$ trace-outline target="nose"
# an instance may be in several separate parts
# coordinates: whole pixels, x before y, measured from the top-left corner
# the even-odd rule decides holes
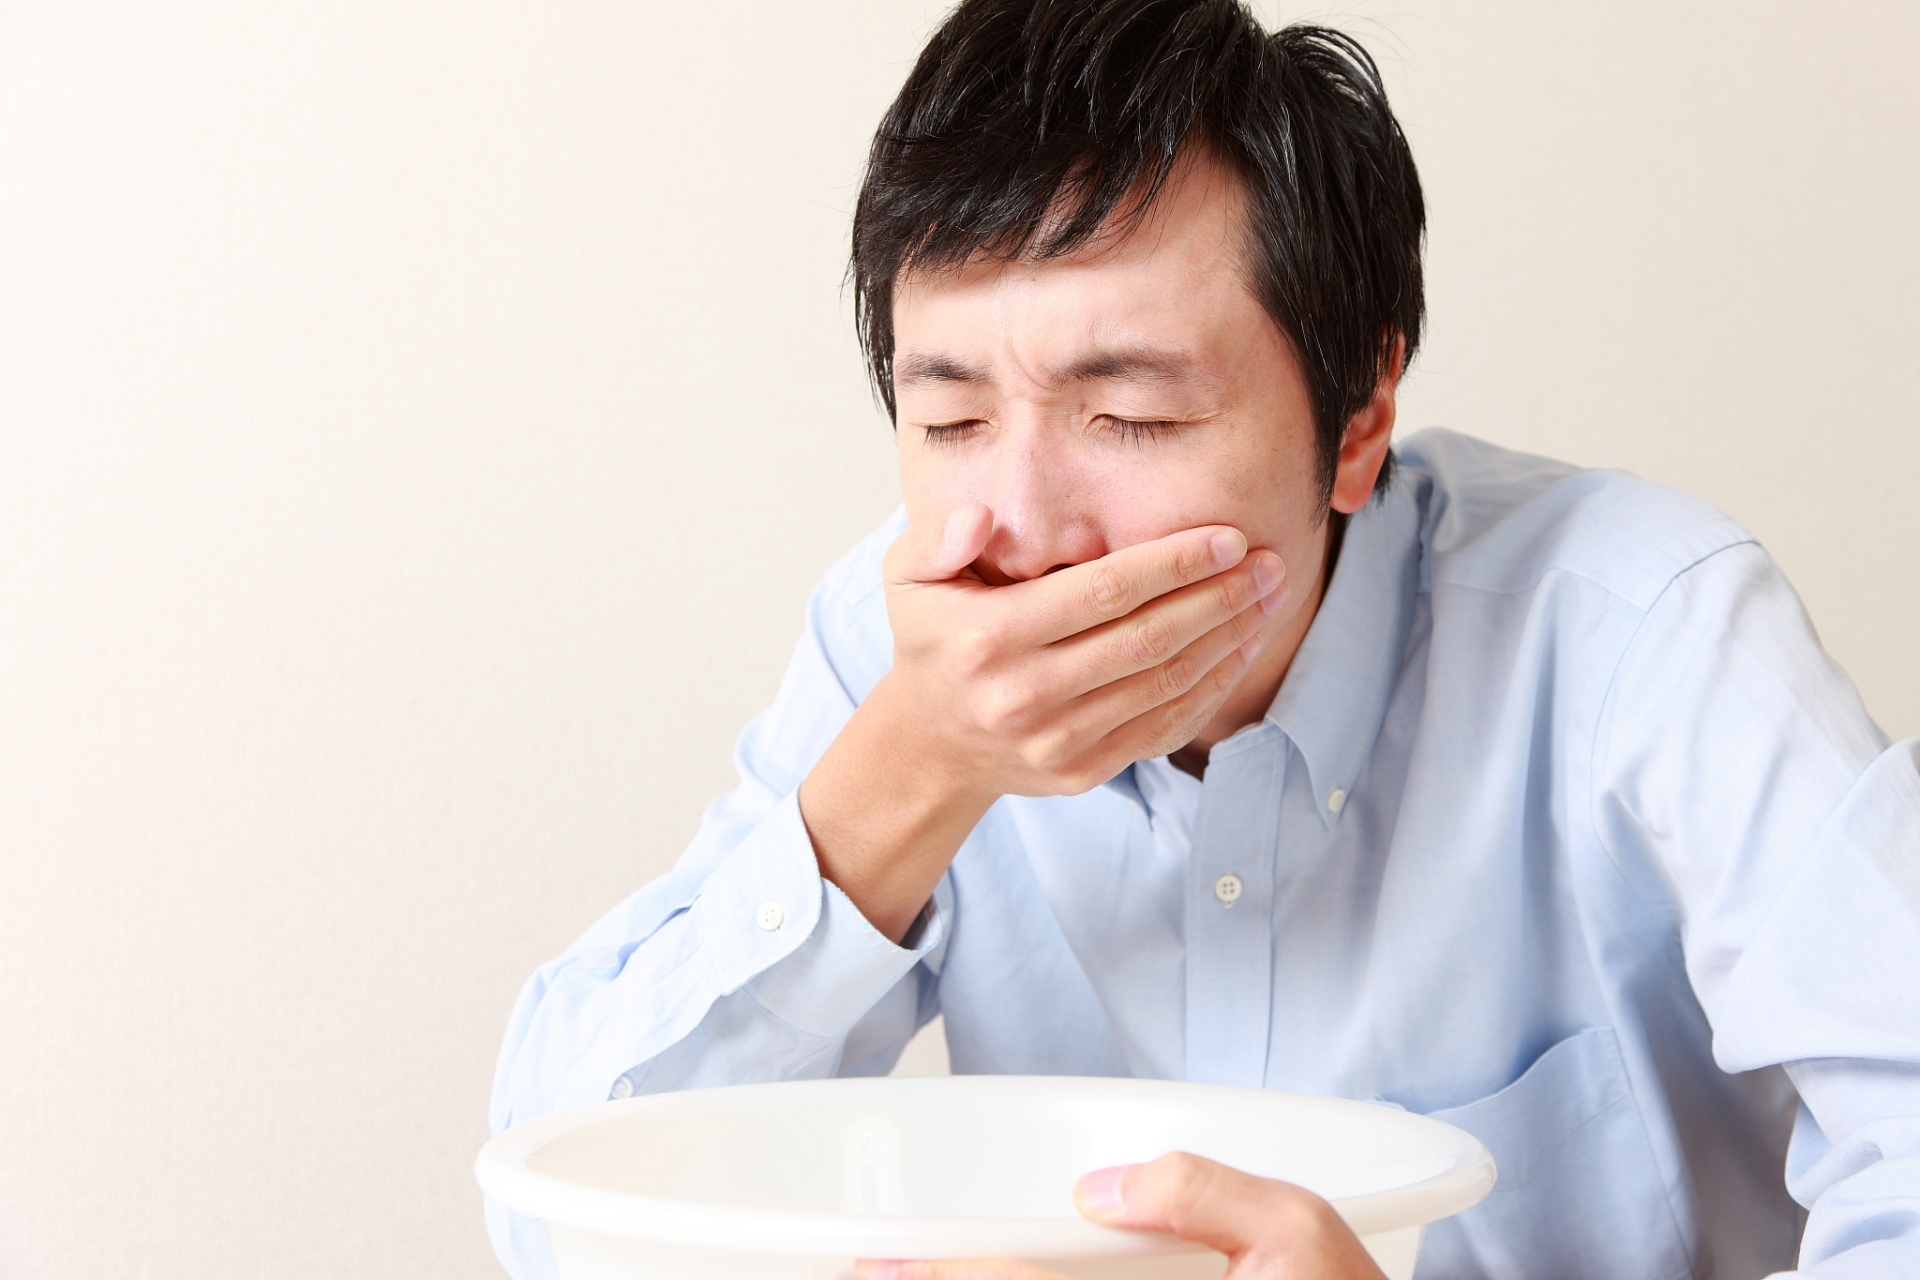
[[[987,581],[1001,583],[1025,580],[1103,556],[1109,549],[1093,503],[1094,495],[1067,448],[1045,431],[1015,433],[999,456],[984,500],[995,513],[994,529],[975,567]]]

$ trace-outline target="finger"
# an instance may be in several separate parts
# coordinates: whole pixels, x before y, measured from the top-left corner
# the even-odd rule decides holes
[[[1084,742],[1098,739],[1160,707],[1167,713],[1159,721],[1169,728],[1186,720],[1191,712],[1226,695],[1278,626],[1277,615],[1291,591],[1284,582],[1267,597],[1257,600],[1199,637],[1163,662],[1084,693],[1070,709],[1075,735]]]
[[[1320,1199],[1292,1184],[1259,1178],[1199,1156],[1176,1151],[1149,1163],[1096,1171],[1082,1178],[1075,1188],[1075,1204],[1085,1216],[1110,1225],[1167,1232],[1233,1256],[1261,1242],[1277,1223]]]
[[[1216,663],[1182,696],[1149,709],[1110,730],[1092,751],[1103,762],[1097,771],[1104,777],[1111,776],[1134,761],[1171,754],[1191,742],[1215,717],[1249,667],[1263,635],[1257,635]]]
[[[1050,776],[1061,790],[1036,792],[1031,794],[1077,794],[1108,780],[1137,760],[1166,755],[1191,742],[1217,713],[1248,666],[1248,654],[1234,649],[1181,697],[1155,707],[1116,726],[1113,711],[1083,715],[1075,722],[1062,724],[1037,745],[1039,750],[1029,762]]]
[[[1008,1260],[962,1259],[913,1261],[860,1259],[855,1264],[855,1275],[861,1280],[1064,1280],[1059,1276],[1026,1263]]]
[[[935,582],[951,579],[969,566],[983,551],[992,531],[994,513],[984,503],[974,502],[949,511],[939,520],[918,522],[897,538],[887,553],[885,575],[889,581],[900,583]]]
[[[1209,525],[1179,532],[1013,586],[1024,620],[1025,637],[1034,643],[1049,643],[1130,614],[1147,601],[1235,566],[1245,557],[1248,545],[1243,534],[1228,525]]]
[[[1258,625],[1279,609],[1285,598],[1285,564],[1276,553],[1260,549],[1232,569],[1150,601],[1126,617],[1057,643],[1054,651],[1068,664],[1062,676],[1064,693],[1074,697],[1178,659],[1174,667],[1192,660],[1182,652],[1199,640],[1240,619],[1235,645],[1246,639]],[[1138,706],[1130,715],[1176,695],[1227,651],[1212,652],[1184,684],[1169,688],[1164,696]]]

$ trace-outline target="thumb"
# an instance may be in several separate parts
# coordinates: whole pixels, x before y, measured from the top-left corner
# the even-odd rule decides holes
[[[992,532],[994,519],[992,510],[983,503],[975,502],[953,509],[938,523],[929,521],[915,527],[897,541],[889,558],[894,561],[890,577],[901,582],[937,582],[956,577],[982,553]]]
[[[1149,1163],[1098,1170],[1081,1178],[1075,1188],[1075,1205],[1085,1217],[1108,1225],[1167,1232],[1234,1257],[1267,1243],[1266,1237],[1295,1228],[1324,1213],[1337,1217],[1323,1199],[1293,1184],[1256,1177],[1195,1155],[1175,1151]]]

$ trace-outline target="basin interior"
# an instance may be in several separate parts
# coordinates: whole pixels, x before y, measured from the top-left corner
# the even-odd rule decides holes
[[[532,1169],[573,1183],[641,1196],[757,1210],[928,1218],[1013,1219],[1076,1217],[1070,1194],[1079,1175],[1103,1166],[1147,1160],[1174,1149],[1198,1153],[1259,1175],[1295,1181],[1331,1199],[1401,1188],[1449,1170],[1459,1154],[1446,1131],[1384,1107],[1247,1090],[1125,1082],[984,1078],[888,1081],[823,1081],[802,1091],[715,1089],[607,1105],[593,1122],[552,1138],[526,1157]]]

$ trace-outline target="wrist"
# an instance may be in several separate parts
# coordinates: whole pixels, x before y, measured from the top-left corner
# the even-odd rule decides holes
[[[898,943],[921,912],[956,851],[998,795],[968,775],[929,728],[928,715],[910,690],[889,672],[859,706],[800,787],[800,809],[823,878],[841,888],[879,932]]]
[[[935,815],[972,812],[974,822],[1002,793],[990,783],[982,780],[947,736],[940,732],[945,716],[928,706],[928,699],[892,670],[881,679],[857,709],[847,728],[859,722],[858,734],[902,812],[923,814],[932,825],[938,825]]]

